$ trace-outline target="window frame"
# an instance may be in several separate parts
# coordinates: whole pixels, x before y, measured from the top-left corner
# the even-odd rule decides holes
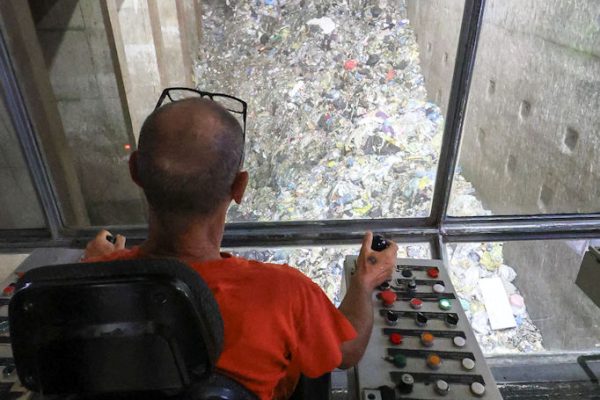
[[[365,229],[370,229],[402,242],[427,241],[431,243],[433,254],[442,255],[439,241],[510,240],[587,237],[600,235],[600,213],[453,217],[447,214],[451,190],[458,159],[464,121],[477,50],[477,45],[484,15],[485,0],[465,0],[465,5],[458,44],[457,53],[430,213],[429,217],[376,219],[226,223],[223,245],[242,247],[268,244],[277,245],[305,245],[331,243],[351,243],[360,240]],[[98,227],[76,228],[66,226],[60,207],[60,202],[32,124],[11,63],[9,51],[4,37],[0,33],[0,82],[4,88],[5,100],[46,219],[48,229],[0,230],[0,251],[14,251],[38,247],[61,246],[82,247],[97,231]],[[125,234],[133,245],[142,241],[148,232],[144,226],[123,225],[106,227]]]
[[[300,246],[359,243],[366,228],[401,242],[429,242],[432,257],[447,262],[446,244],[455,242],[502,241],[592,238],[600,238],[600,213],[580,214],[547,214],[453,217],[447,214],[453,180],[458,160],[464,120],[477,52],[477,45],[484,15],[485,0],[465,0],[465,4],[447,113],[430,214],[427,218],[408,218],[230,223],[226,225],[223,242],[224,247],[283,246]],[[4,89],[6,103],[46,219],[47,229],[0,230],[0,252],[21,252],[42,247],[83,247],[97,233],[98,227],[76,229],[66,226],[60,210],[60,202],[32,124],[12,66],[4,34],[0,31],[0,83]],[[516,365],[512,356],[491,357],[490,366],[508,364],[518,377],[522,372],[531,370],[531,365],[547,355],[522,355]],[[105,228],[126,235],[129,244],[139,244],[147,236],[147,228],[142,226],[116,225]],[[560,362],[554,356],[552,363],[572,362],[574,354],[563,354]],[[540,379],[547,377],[545,372],[539,371]]]

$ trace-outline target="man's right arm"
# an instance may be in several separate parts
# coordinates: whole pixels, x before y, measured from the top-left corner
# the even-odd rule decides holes
[[[373,326],[373,309],[371,300],[373,292],[377,286],[391,278],[396,262],[398,247],[396,243],[388,241],[390,244],[388,248],[380,252],[372,251],[371,246],[373,236],[372,232],[367,232],[364,237],[360,253],[357,259],[355,272],[351,277],[347,291],[339,309],[350,322],[357,332],[357,337],[350,341],[345,342],[341,345],[342,361],[340,368],[348,368],[357,364],[365,352]]]

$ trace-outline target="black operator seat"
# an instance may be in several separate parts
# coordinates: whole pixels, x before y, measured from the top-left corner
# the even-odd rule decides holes
[[[208,287],[198,274],[181,262],[171,259],[151,259],[51,266],[37,268],[26,273],[19,281],[9,306],[10,332],[16,368],[22,384],[30,390],[42,394],[44,398],[92,398],[232,400],[256,400],[255,396],[230,378],[215,372],[215,365],[222,351],[223,339],[223,323],[217,303]]]

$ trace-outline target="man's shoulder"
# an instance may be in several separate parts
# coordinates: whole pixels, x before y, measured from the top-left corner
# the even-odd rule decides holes
[[[248,267],[254,270],[277,275],[283,277],[288,277],[292,279],[308,279],[310,282],[310,279],[304,275],[301,271],[287,264],[279,264],[264,262],[255,260],[243,259],[248,263]]]
[[[134,259],[139,256],[139,247],[135,246],[129,249],[124,249],[118,250],[112,253],[102,256],[92,257],[81,260],[86,263],[103,262],[114,261],[119,260]]]
[[[286,264],[278,264],[260,261],[252,259],[247,259],[239,257],[230,257],[229,262],[225,258],[224,262],[232,263],[243,268],[244,272],[252,275],[257,278],[268,280],[269,282],[282,281],[287,285],[291,284],[298,285],[306,285],[310,286],[315,285],[313,281],[298,269]]]

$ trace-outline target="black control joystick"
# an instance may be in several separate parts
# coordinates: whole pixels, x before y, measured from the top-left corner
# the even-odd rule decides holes
[[[374,235],[372,240],[371,249],[374,251],[382,251],[386,249],[389,245],[388,241],[381,235]]]

